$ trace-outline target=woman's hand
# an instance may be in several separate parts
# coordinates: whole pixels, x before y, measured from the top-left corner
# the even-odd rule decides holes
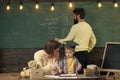
[[[51,74],[57,75],[58,73],[59,75],[59,68],[56,64],[52,64],[54,65],[51,65]]]

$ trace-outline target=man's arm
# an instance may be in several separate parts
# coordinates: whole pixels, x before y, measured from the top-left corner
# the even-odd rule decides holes
[[[90,52],[92,50],[96,43],[96,38],[93,32],[93,30],[89,41],[88,51]]]
[[[55,38],[55,40],[63,44],[65,41],[73,40],[75,36],[75,33],[76,31],[74,26],[73,25],[69,33],[66,38],[61,39],[57,38]]]

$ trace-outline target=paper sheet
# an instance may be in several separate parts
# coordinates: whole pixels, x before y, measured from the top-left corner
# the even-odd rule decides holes
[[[76,74],[60,74],[60,77],[76,77]]]
[[[47,78],[51,78],[64,79],[77,79],[77,78],[76,74],[61,74],[59,75],[46,75],[43,77]]]

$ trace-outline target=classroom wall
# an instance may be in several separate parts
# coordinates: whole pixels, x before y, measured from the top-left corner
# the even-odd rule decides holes
[[[19,72],[23,69],[22,68],[27,66],[27,62],[32,59],[35,52],[41,48],[42,48],[46,41],[49,39],[56,37],[64,38],[68,33],[73,23],[72,16],[72,11],[74,7],[81,7],[85,8],[86,12],[86,20],[92,27],[97,39],[97,43],[95,47],[91,53],[89,55],[89,63],[92,63],[97,64],[102,57],[103,56],[104,46],[106,42],[120,42],[120,36],[119,38],[120,30],[120,9],[118,8],[113,8],[111,2],[103,2],[103,7],[99,9],[99,8],[96,7],[96,2],[74,2],[74,6],[72,9],[68,8],[68,3],[66,2],[56,2],[55,4],[56,10],[53,12],[50,11],[49,8],[51,4],[50,2],[46,2],[40,3],[40,9],[36,11],[33,7],[33,2],[24,3],[25,9],[21,11],[17,9],[18,5],[18,3],[14,2],[11,3],[12,8],[10,11],[6,11],[5,8],[6,4],[4,3],[0,3],[0,72]]]
[[[39,50],[41,48],[27,48],[21,49],[23,48],[14,49],[10,49],[11,48],[7,49],[0,49],[0,73],[6,72],[4,73],[11,72],[19,72],[24,69],[22,68],[24,67],[28,67],[27,62],[31,60],[33,60],[33,56],[35,52]],[[89,54],[88,60],[88,64],[95,64],[99,66],[100,68],[100,64],[103,54],[104,48],[100,47],[98,48],[94,48],[93,51],[92,50]],[[62,52],[61,50],[60,52]]]

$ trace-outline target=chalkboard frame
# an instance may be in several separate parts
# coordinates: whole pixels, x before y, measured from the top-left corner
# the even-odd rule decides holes
[[[108,53],[108,48],[110,53],[111,48],[113,48],[114,47],[115,50],[115,47],[116,49],[120,51],[119,49],[120,45],[120,42],[106,42],[103,56],[102,61],[101,68],[105,69],[103,68],[108,69],[113,69],[120,70],[120,66],[118,62],[117,66],[114,66],[117,64],[113,62],[111,65],[111,61],[113,61],[116,57],[114,56],[116,56],[114,52],[114,54],[110,55],[112,54]],[[112,45],[119,45],[117,47],[117,49],[116,46],[112,46],[110,49],[109,46],[111,46]],[[108,60],[108,56],[112,55],[111,56],[113,57],[109,59]],[[117,61],[120,61],[120,58],[117,58]],[[116,53],[118,54],[119,52]],[[112,53],[112,52],[111,51],[111,53]],[[107,63],[107,64],[106,65],[106,63]],[[108,66],[108,64],[109,64],[109,65]],[[119,55],[120,55],[120,54],[119,54]]]

